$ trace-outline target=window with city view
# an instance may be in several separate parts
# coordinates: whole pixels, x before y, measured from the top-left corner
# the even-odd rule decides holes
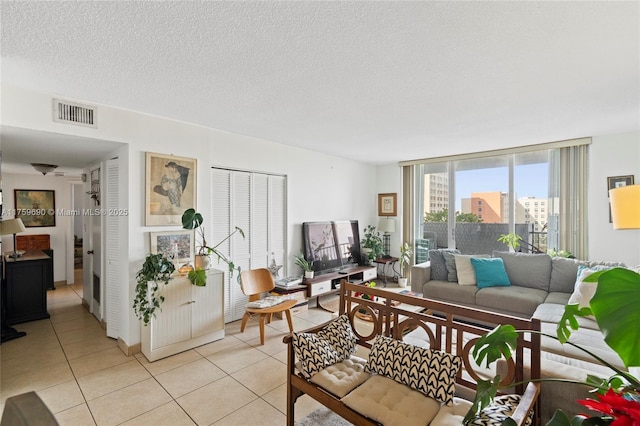
[[[533,152],[419,165],[421,175],[418,204],[422,213],[422,223],[416,227],[416,243],[423,248],[454,247],[466,254],[489,253],[493,250],[504,250],[508,247],[498,241],[500,235],[514,232],[522,237],[521,251],[538,251],[547,252],[547,231],[554,221],[549,206],[549,167],[551,150]],[[416,250],[422,253],[421,257],[425,257],[425,250]],[[450,233],[450,222],[454,222]],[[448,214],[452,208],[455,214]],[[418,262],[426,260],[418,258]]]

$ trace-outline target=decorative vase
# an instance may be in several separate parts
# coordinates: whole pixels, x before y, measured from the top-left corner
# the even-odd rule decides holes
[[[408,278],[406,278],[400,277],[402,278],[398,278],[398,283],[399,287],[406,287],[408,282]]]
[[[305,271],[304,274],[304,278],[309,279],[315,278],[314,277],[314,271]]]
[[[210,261],[210,257],[207,255],[197,255],[196,254],[194,263],[196,268],[199,268],[205,270],[209,269]]]

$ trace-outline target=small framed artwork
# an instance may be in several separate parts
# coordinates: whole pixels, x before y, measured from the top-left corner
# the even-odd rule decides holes
[[[15,189],[14,194],[16,217],[21,219],[25,227],[51,227],[56,226],[55,203],[55,190],[31,190]]]
[[[194,230],[179,230],[177,231],[151,232],[151,253],[156,254],[161,253],[175,262],[184,263],[193,262],[195,257],[194,244]]]
[[[609,198],[609,190],[634,184],[634,175],[626,175],[624,176],[616,176],[607,178],[607,195]],[[609,206],[609,223],[613,223],[610,204]]]
[[[616,176],[607,178],[607,186],[608,190],[635,184],[634,183],[634,175],[627,175],[625,176]]]
[[[378,216],[397,216],[397,193],[385,193],[383,194],[378,194]]]
[[[181,218],[184,211],[190,208],[196,209],[196,187],[197,163],[196,159],[146,152],[146,187],[145,226],[182,225]]]

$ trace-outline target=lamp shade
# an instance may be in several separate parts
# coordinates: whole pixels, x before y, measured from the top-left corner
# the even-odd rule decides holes
[[[0,221],[0,235],[4,235],[15,234],[23,232],[27,229],[25,227],[20,217],[15,219],[9,219]]]
[[[382,232],[388,233],[392,233],[396,231],[396,226],[395,219],[389,218],[381,218],[379,221],[378,226],[378,230]]]
[[[640,229],[640,185],[629,185],[624,187],[614,188],[609,191],[611,206],[612,220],[614,229]]]

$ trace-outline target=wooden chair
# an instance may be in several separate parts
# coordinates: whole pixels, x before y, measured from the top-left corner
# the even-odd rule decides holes
[[[269,292],[274,289],[275,285],[271,272],[264,267],[259,269],[249,270],[241,272],[241,285],[243,293],[249,296],[249,302],[260,300],[262,293]],[[296,300],[286,300],[281,303],[265,308],[253,308],[247,307],[241,323],[241,332],[244,332],[249,317],[256,315],[260,315],[260,335],[261,345],[264,345],[265,322],[270,323],[272,314],[278,312],[285,312],[290,332],[293,332],[293,326],[290,309],[299,301]]]

